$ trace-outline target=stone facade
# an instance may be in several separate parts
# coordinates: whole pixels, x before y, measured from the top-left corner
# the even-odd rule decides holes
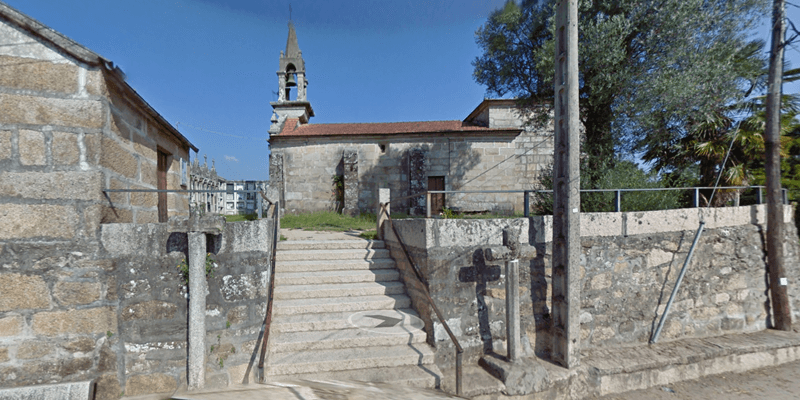
[[[540,113],[548,110],[521,111],[514,100],[484,100],[464,121],[442,121],[378,123],[314,124],[308,122],[314,114],[304,89],[293,102],[283,95],[271,104],[274,109],[269,141],[271,158],[280,157],[281,174],[271,175],[271,184],[279,189],[284,209],[292,213],[345,209],[350,213],[375,211],[377,188],[390,188],[397,198],[428,190],[429,181],[443,182],[443,189],[452,191],[495,190],[519,191],[539,189],[539,177],[553,165],[553,125],[529,124],[525,122],[542,119]],[[478,195],[444,195],[444,206],[458,211],[471,212],[490,211],[510,214],[523,212],[523,193],[487,193]],[[393,203],[393,211],[420,214],[425,211],[425,197]],[[290,26],[286,52],[305,71],[294,28]],[[287,73],[279,69],[279,94],[285,90]],[[346,186],[344,200],[334,185],[343,179]],[[356,183],[346,177],[351,166],[355,166]],[[287,65],[283,51],[280,60],[282,69]],[[270,161],[270,169],[279,163]],[[357,193],[354,200],[350,194]]]
[[[197,157],[190,166],[189,177],[189,189],[194,190],[226,190],[226,180],[217,175],[213,159],[210,169],[204,155],[204,162],[201,166]],[[225,210],[224,193],[189,193],[191,207],[201,213],[220,214],[224,214]]]
[[[3,67],[0,73],[0,385],[4,388],[98,379],[98,399],[118,398],[124,389],[129,394],[176,386],[179,376],[162,366],[138,379],[131,368],[137,363],[161,363],[177,365],[175,350],[130,356],[124,343],[137,343],[127,335],[135,335],[163,346],[179,336],[174,325],[182,318],[178,280],[174,276],[178,253],[160,256],[146,254],[124,261],[109,247],[107,228],[123,223],[132,223],[126,245],[148,252],[146,240],[165,239],[160,243],[151,243],[163,253],[168,242],[154,222],[171,217],[189,216],[188,195],[171,193],[163,196],[150,192],[103,192],[108,189],[186,189],[186,165],[194,146],[141,98],[124,80],[124,74],[109,61],[0,2],[0,57]],[[139,293],[143,287],[157,288],[157,292]],[[242,275],[234,269],[231,276]]]
[[[337,200],[333,194],[333,177],[344,175],[344,151],[356,150],[358,162],[358,209],[362,212],[374,212],[377,188],[388,187],[399,197],[426,190],[429,177],[443,177],[445,190],[539,190],[538,179],[552,164],[552,127],[536,128],[529,126],[523,127],[523,118],[512,102],[487,100],[477,109],[485,111],[466,121],[452,121],[445,130],[437,131],[439,123],[355,124],[309,124],[287,128],[279,134],[270,136],[271,153],[283,156],[283,196],[287,213],[335,209]],[[445,205],[455,210],[468,212],[483,211],[523,213],[523,193],[487,193],[475,195],[445,195]],[[420,212],[426,206],[422,197],[416,201],[403,201],[393,205],[396,212]],[[488,127],[482,127],[478,118],[488,114],[497,115]],[[365,130],[371,133],[358,133]]]
[[[660,336],[660,341],[758,331],[770,326],[769,317],[764,241],[766,209],[761,205],[704,210],[694,209],[622,213],[583,213],[581,223],[582,240],[581,283],[581,348],[587,349],[622,346],[647,342],[655,329],[690,247],[701,217],[706,220],[706,227]],[[488,244],[501,244],[503,227],[510,226],[538,250],[538,258],[520,266],[520,288],[523,344],[540,357],[549,357],[551,348],[551,259],[552,217],[535,217],[528,219],[488,220],[395,220],[395,225],[427,282],[434,300],[465,349],[467,359],[474,360],[490,349],[503,349],[505,339],[505,277],[501,266],[485,261],[479,250]],[[437,346],[437,356],[444,367],[449,364],[454,354],[449,340],[421,293],[421,287],[389,228],[385,226],[384,234],[400,269],[415,307],[426,324],[430,341]],[[785,264],[794,319],[800,318],[800,290],[791,282],[800,272],[800,252],[792,207],[787,206],[785,213]]]
[[[0,4],[0,39],[5,44],[0,50],[3,66],[0,72],[0,185],[0,225],[14,228],[9,236],[20,238],[34,236],[67,238],[73,228],[81,227],[80,234],[90,235],[99,223],[116,222],[148,223],[159,221],[158,195],[154,193],[109,193],[107,198],[102,189],[158,189],[159,154],[163,156],[164,189],[186,188],[181,175],[193,145],[158,114],[125,82],[123,73],[106,60],[4,4]],[[163,210],[166,216],[188,215],[187,195],[168,194]],[[39,224],[40,216],[29,217],[43,211],[64,223]]]

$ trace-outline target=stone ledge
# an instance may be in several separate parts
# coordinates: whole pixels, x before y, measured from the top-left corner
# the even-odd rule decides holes
[[[47,385],[30,386],[6,389],[0,389],[0,398],[6,400],[90,400],[94,398],[94,385],[92,381],[85,381],[81,382],[77,382]]]

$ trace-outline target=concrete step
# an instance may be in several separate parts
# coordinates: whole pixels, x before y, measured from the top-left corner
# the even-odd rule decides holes
[[[363,270],[314,271],[298,272],[282,272],[276,275],[275,280],[275,284],[279,286],[288,285],[332,284],[337,283],[376,282],[396,281],[400,279],[400,275],[397,269],[388,269]]]
[[[325,241],[280,241],[277,246],[278,250],[325,250],[348,249],[384,249],[385,245],[383,241],[377,240],[329,240]]]
[[[276,280],[284,273],[289,272],[319,271],[367,270],[388,269],[397,267],[394,260],[390,258],[368,260],[362,259],[329,261],[331,260],[282,261],[277,264],[277,271]]]
[[[273,312],[275,316],[280,316],[298,314],[329,313],[336,312],[350,312],[370,310],[408,308],[411,304],[410,298],[405,294],[394,294],[392,295],[364,296],[331,298],[329,297],[305,299],[294,299],[282,300],[275,299],[273,307]]]
[[[413,343],[424,343],[427,337],[424,330],[409,326],[403,327],[406,332],[399,332],[395,328],[388,331],[396,334],[388,334],[380,332],[381,328],[370,330],[356,328],[299,332],[283,332],[270,339],[270,354],[301,351],[337,349],[372,346],[388,346],[403,345]]]
[[[425,343],[420,344],[408,344],[392,346],[379,346],[307,351],[296,351],[270,354],[266,375],[270,376],[279,375],[286,375],[374,368],[432,364],[434,360],[434,354],[431,348]]]
[[[326,372],[317,372],[309,374],[285,375],[276,375],[267,377],[267,382],[295,382],[299,379],[308,380],[320,380],[327,379],[347,381],[385,383],[396,385],[424,388],[436,388],[441,380],[442,375],[438,368],[435,364],[421,366],[417,365],[407,365],[401,366]]]
[[[299,299],[351,297],[382,295],[405,294],[405,287],[403,283],[398,281],[392,282],[369,282],[353,283],[333,284],[299,285],[275,286],[274,300]]]
[[[345,329],[350,329],[354,327],[347,319],[355,312],[351,311],[342,311],[340,312],[284,315],[274,320],[271,326],[271,333],[314,331],[323,331]],[[393,311],[395,311],[413,316],[419,318],[419,316],[415,310],[408,308],[401,308]]]
[[[360,260],[381,259],[390,258],[389,250],[385,249],[346,249],[342,250],[281,250],[276,253],[276,259],[279,263],[285,261],[327,260]]]

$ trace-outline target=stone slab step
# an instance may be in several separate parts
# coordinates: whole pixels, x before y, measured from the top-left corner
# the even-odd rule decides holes
[[[381,259],[390,258],[389,250],[385,249],[347,249],[343,250],[281,250],[276,252],[276,259],[278,262],[287,261],[324,260],[360,260]]]
[[[313,331],[317,330],[322,331],[342,329],[349,329],[353,327],[349,320],[354,311],[343,311],[341,312],[333,312],[306,314],[302,314],[284,315],[274,320],[271,326],[271,333]],[[416,311],[410,308],[402,308],[391,311],[407,314],[419,318],[419,316]]]
[[[270,354],[301,351],[336,349],[371,346],[388,346],[403,345],[413,343],[424,343],[427,337],[426,333],[421,329],[409,326],[404,326],[400,329],[396,328],[378,328],[369,330],[352,327],[348,329],[299,332],[284,332],[277,335],[274,339],[270,338]],[[380,331],[387,331],[392,333],[384,333]]]
[[[337,371],[410,365],[425,365],[434,363],[434,353],[428,344],[409,344],[393,346],[381,346],[309,351],[298,351],[270,354],[268,367],[266,369],[266,376]]]
[[[353,312],[357,311],[389,309],[407,308],[411,306],[411,300],[406,294],[395,294],[393,295],[365,296],[333,298],[290,299],[288,300],[275,300],[273,307],[274,315],[278,316],[298,314],[329,313],[334,312]]]
[[[351,260],[338,260],[334,261],[326,260],[285,261],[277,262],[277,268],[278,274],[276,280],[282,274],[286,272],[325,271],[358,270],[366,270],[387,269],[396,267],[395,261],[390,258],[367,260],[363,259]]]
[[[408,365],[393,367],[388,367],[327,372],[323,373],[318,372],[310,374],[284,375],[276,375],[267,377],[267,382],[291,382],[299,379],[317,381],[327,379],[348,381],[382,383],[389,383],[395,385],[424,388],[438,388],[442,375],[435,363],[429,365]]]
[[[367,296],[401,294],[405,293],[405,287],[403,283],[398,281],[392,282],[373,282],[330,284],[306,285],[297,285],[275,286],[274,300],[297,299],[326,298]]]
[[[388,269],[363,270],[314,271],[294,272],[282,272],[276,275],[275,280],[275,284],[280,286],[287,285],[333,284],[338,283],[377,282],[396,281],[400,279],[400,272],[396,269]]]
[[[385,245],[383,241],[377,240],[328,240],[324,241],[280,241],[277,246],[278,250],[325,250],[348,249],[384,249]]]

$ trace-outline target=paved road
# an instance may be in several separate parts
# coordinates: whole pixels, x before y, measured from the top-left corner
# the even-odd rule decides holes
[[[644,390],[639,390],[613,395],[609,395],[599,398],[603,400],[680,400],[686,399],[699,400],[741,400],[760,399],[793,400],[800,399],[800,361],[738,374],[724,374],[707,377],[701,379],[681,382],[665,386],[659,386]]]

